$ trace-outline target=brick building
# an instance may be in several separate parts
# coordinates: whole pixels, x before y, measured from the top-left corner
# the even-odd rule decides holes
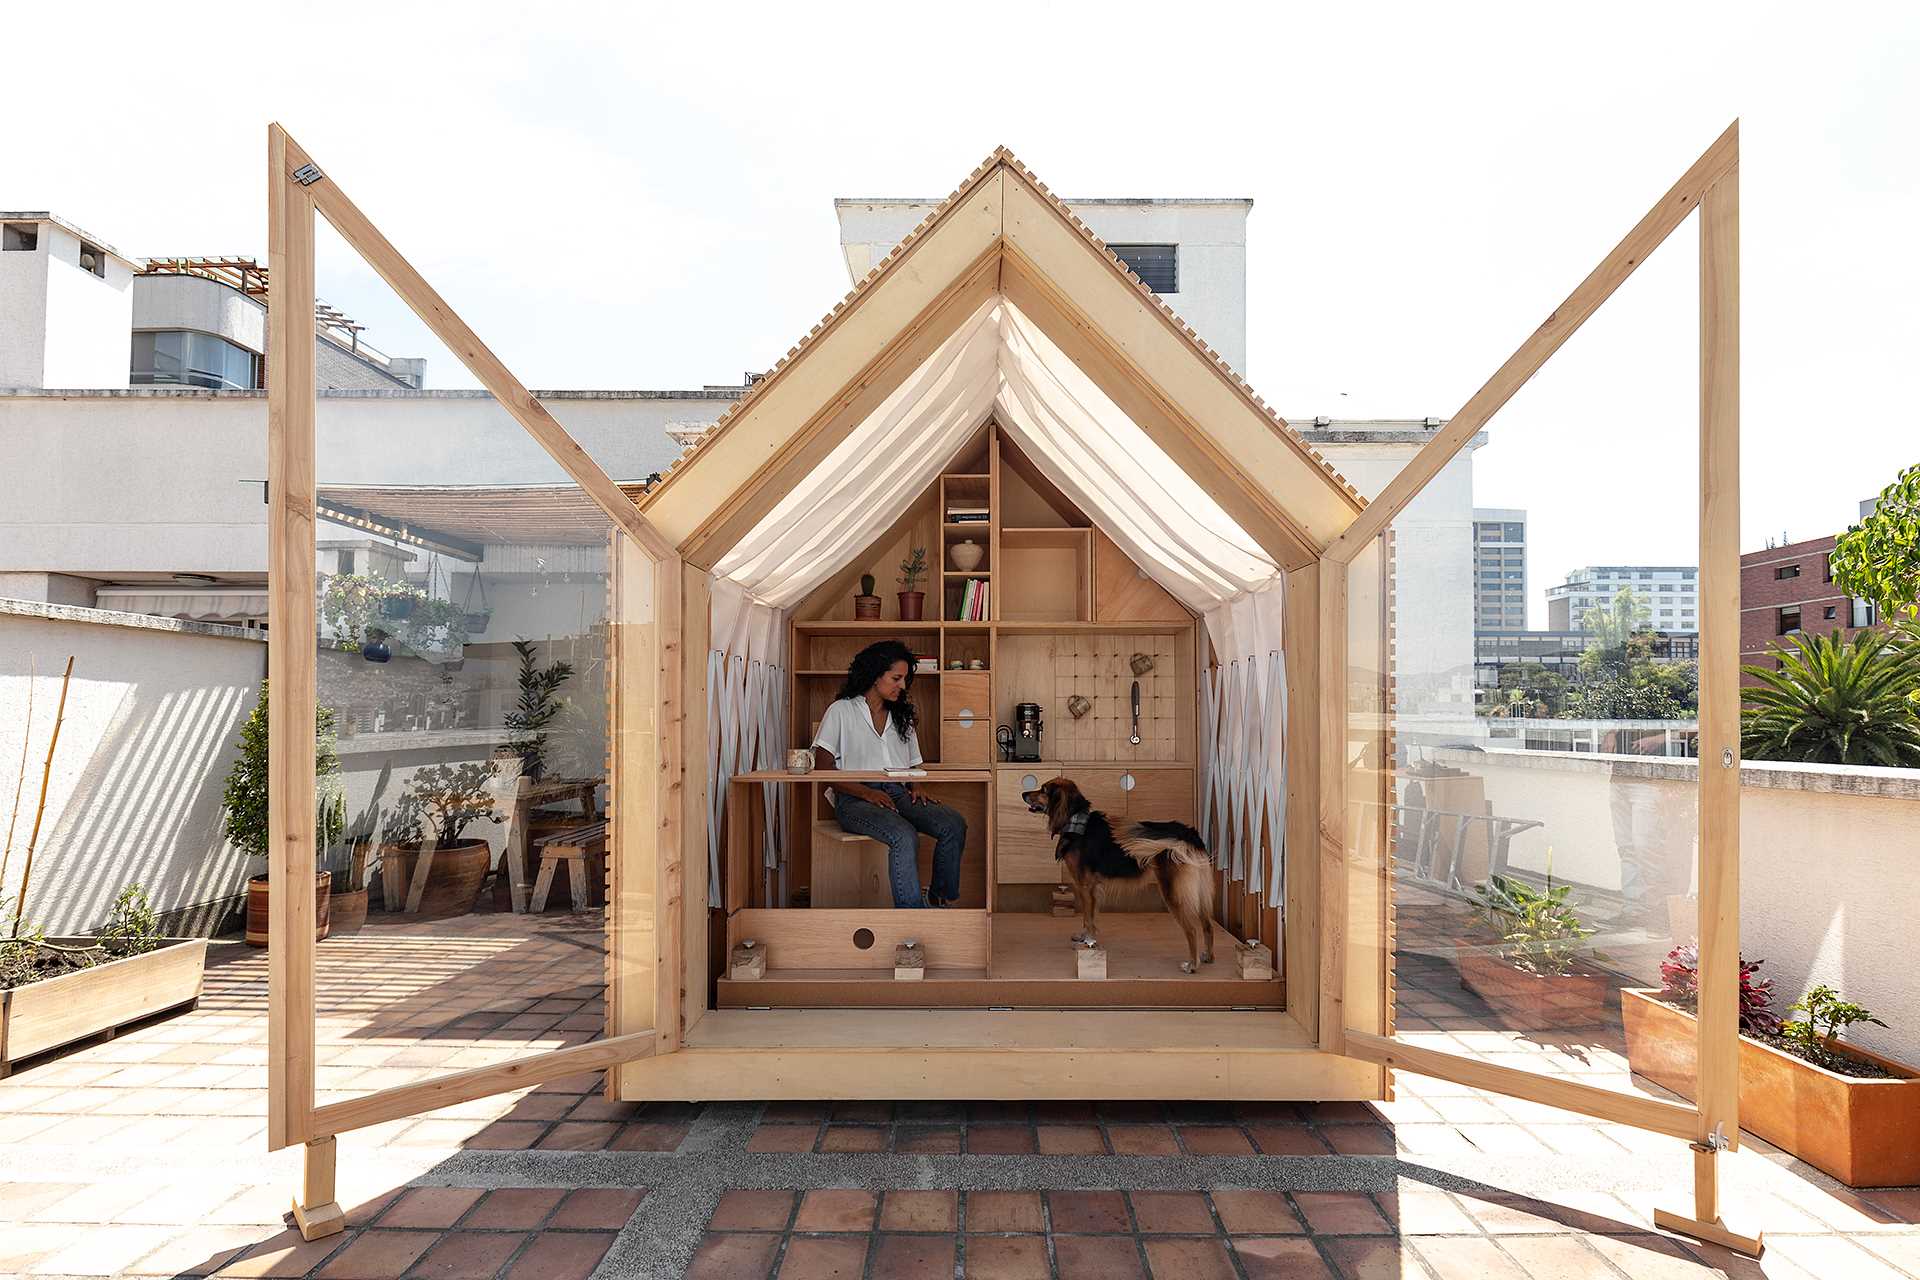
[[[1871,603],[1847,596],[1833,581],[1828,559],[1838,537],[1832,536],[1766,548],[1742,555],[1742,604],[1741,647],[1743,663],[1761,663],[1778,643],[1797,630],[1823,634],[1839,630],[1846,639],[1878,621]]]

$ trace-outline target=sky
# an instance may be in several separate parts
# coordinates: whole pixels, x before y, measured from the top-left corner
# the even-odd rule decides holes
[[[832,198],[944,195],[996,145],[1006,144],[1062,196],[1250,196],[1248,380],[1288,417],[1444,417],[1453,413],[1733,119],[1742,121],[1743,549],[1836,532],[1916,454],[1912,354],[1920,329],[1920,7],[1909,5],[1000,5],[462,5],[302,6],[180,3],[155,37],[149,7],[90,6],[89,39],[74,43],[70,14],[42,4],[8,15],[5,85],[14,126],[0,142],[0,208],[52,209],[131,255],[265,254],[266,122],[281,121],[532,388],[688,388],[768,367],[846,291]],[[1542,589],[1583,563],[1695,561],[1696,229],[1690,220],[1492,422],[1475,462],[1475,502],[1530,510],[1533,625],[1543,625]],[[431,387],[475,385],[349,249],[322,233],[318,290],[392,354],[428,356]]]

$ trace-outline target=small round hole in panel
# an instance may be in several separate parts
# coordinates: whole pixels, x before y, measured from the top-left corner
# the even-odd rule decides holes
[[[871,949],[875,942],[875,936],[872,930],[863,927],[855,931],[852,938],[853,943],[857,949],[864,950]]]
[[[1129,772],[1122,775],[1121,780],[1121,784],[1124,791],[1130,792],[1136,787],[1137,781],[1134,775]]]
[[[1029,773],[1022,777],[1021,784],[1022,791],[1029,791],[1037,789],[1039,785],[1039,781],[1036,775]]]

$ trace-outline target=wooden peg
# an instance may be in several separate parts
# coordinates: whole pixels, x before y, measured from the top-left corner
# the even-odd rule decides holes
[[[926,966],[926,952],[916,941],[909,940],[898,944],[895,949],[894,970],[894,979],[902,981],[919,981],[924,979]]]

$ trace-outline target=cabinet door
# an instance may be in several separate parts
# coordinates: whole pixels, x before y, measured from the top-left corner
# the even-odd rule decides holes
[[[996,877],[999,883],[1059,884],[1060,872],[1054,853],[1055,839],[1048,830],[1046,815],[1032,813],[1020,796],[1059,775],[1069,777],[1096,808],[1117,824],[1126,818],[1126,794],[1121,784],[1122,769],[1061,769],[1056,765],[1042,764],[999,767],[996,772]]]
[[[1176,821],[1193,824],[1197,814],[1194,769],[1138,767],[1125,771],[1122,781],[1126,798],[1126,817],[1131,821]]]

